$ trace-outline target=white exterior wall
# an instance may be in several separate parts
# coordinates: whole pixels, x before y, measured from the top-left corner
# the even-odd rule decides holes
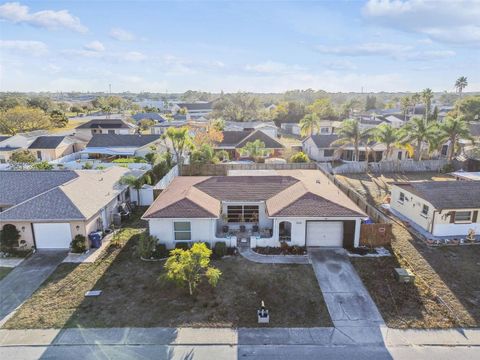
[[[309,138],[303,142],[302,147],[304,152],[308,155],[310,159],[323,162],[332,161],[338,158],[338,150],[334,151],[333,156],[324,156],[324,150],[326,149],[319,149],[311,138]]]
[[[462,209],[442,210],[440,214],[438,211],[435,215],[432,235],[436,236],[449,236],[462,235],[466,236],[471,228],[473,229],[477,235],[480,234],[480,204],[478,209]],[[445,216],[451,212],[449,211],[470,211],[473,218],[473,212],[477,210],[477,218],[475,223],[469,222],[462,222],[450,223],[450,216]]]
[[[402,189],[397,186],[392,186],[391,197],[391,201],[390,205],[392,209],[407,217],[427,231],[430,231],[430,227],[432,222],[434,207],[430,203],[407,191]],[[424,204],[429,206],[429,211],[427,216],[421,215],[422,209]],[[405,200],[403,203],[399,202],[400,192],[403,192],[405,195]]]
[[[169,219],[149,219],[149,228],[150,234],[157,237],[160,243],[165,244],[168,249],[174,248],[176,242],[174,239],[174,222],[179,221],[186,221],[191,223],[191,242],[207,241],[211,243],[212,247],[215,237],[215,231],[216,219],[173,219],[167,218]],[[183,240],[179,242],[185,242]]]

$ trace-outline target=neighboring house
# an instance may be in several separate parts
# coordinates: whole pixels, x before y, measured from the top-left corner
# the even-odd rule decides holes
[[[451,173],[449,174],[457,179],[455,180],[468,181],[480,181],[480,172],[473,172],[460,171]]]
[[[149,222],[150,234],[156,237],[169,248],[173,248],[177,242],[208,241],[212,247],[216,242],[224,241],[230,246],[237,246],[237,241],[249,243],[250,247],[263,246],[281,247],[281,242],[296,246],[355,247],[359,245],[361,220],[367,216],[341,191],[323,174],[317,170],[307,170],[297,171],[278,171],[272,176],[256,176],[176,177],[170,184],[157,198],[142,217]]]
[[[423,182],[393,183],[391,193],[391,209],[404,216],[434,236],[466,236],[471,228],[476,234],[480,234],[480,219],[479,215],[480,205],[480,181],[427,181]]]
[[[243,122],[227,121],[225,125],[225,131],[251,131],[258,130],[262,131],[271,137],[274,138],[278,137],[278,129],[273,121],[265,122],[267,121],[255,121]]]
[[[88,153],[90,158],[118,156],[123,157],[136,156],[143,157],[147,154],[154,151],[151,147],[156,147],[163,146],[159,135],[140,135],[136,134],[126,135],[103,134],[101,135],[93,135],[93,136],[82,153]]]
[[[0,164],[7,163],[12,155],[16,150],[23,149],[27,149],[35,140],[39,136],[46,135],[48,132],[40,130],[26,133],[19,133],[15,135],[7,137],[2,137],[0,140]]]
[[[303,151],[313,160],[323,162],[338,160],[349,161],[353,161],[355,152],[355,148],[353,144],[348,144],[341,146],[332,144],[339,139],[337,135],[334,134],[330,135],[315,135],[307,137],[302,143]],[[366,161],[368,156],[368,161],[372,162],[402,160],[408,159],[409,157],[407,150],[394,147],[390,150],[390,154],[386,155],[386,144],[373,142],[368,144],[368,147],[364,145],[359,145],[359,161]]]
[[[330,135],[335,133],[335,129],[342,125],[340,121],[326,120],[320,120],[320,125],[318,131],[312,135]],[[287,133],[300,136],[301,134],[301,128],[299,123],[282,123],[281,128]]]
[[[133,134],[136,130],[136,126],[121,119],[95,119],[87,122],[79,126],[75,130],[75,135],[80,138],[88,140],[94,135],[101,134],[113,134],[122,135]]]
[[[201,102],[187,103],[177,103],[172,106],[171,110],[174,115],[178,113],[181,109],[185,108],[187,111],[187,120],[200,118],[201,117],[207,117],[213,110],[211,102]]]
[[[28,148],[35,156],[38,161],[50,161],[55,160],[59,158],[73,153],[82,150],[85,146],[85,142],[81,142],[69,136],[39,136],[32,142]]]
[[[389,124],[393,127],[395,128],[399,128],[405,124],[405,116],[401,115],[387,115],[376,119],[383,120]]]
[[[126,168],[118,167],[113,167],[106,170],[56,171],[0,171],[0,228],[7,224],[13,224],[20,232],[20,242],[24,243],[28,248],[33,247],[38,249],[59,248],[69,248],[71,240],[78,234],[87,236],[90,232],[109,228],[118,211],[118,205],[128,203],[130,198],[130,191],[128,187],[118,183],[121,177],[127,174],[140,176],[143,172],[132,172]]]
[[[219,143],[215,145],[215,150],[226,150],[229,154],[231,160],[239,160],[242,156],[240,149],[244,147],[249,142],[253,142],[260,139],[265,145],[265,149],[268,150],[273,157],[280,156],[283,151],[284,147],[280,142],[259,130],[253,131],[223,131],[223,140]]]
[[[302,141],[302,148],[304,153],[308,155],[310,159],[321,162],[326,162],[336,160],[340,158],[341,153],[341,149],[338,148],[331,145],[334,141],[338,140],[338,136],[333,134],[334,135],[314,135],[308,137]]]
[[[143,112],[132,115],[132,119],[138,122],[144,120],[152,120],[156,122],[161,123],[166,122],[167,120],[162,114],[151,112]]]
[[[300,136],[301,131],[300,126],[298,123],[282,123],[280,126],[282,130],[289,134]]]
[[[183,126],[187,126],[188,122],[180,120],[181,121],[172,120],[174,121],[169,121],[160,123],[153,125],[150,129],[151,134],[162,135],[169,127],[173,127],[178,128]]]

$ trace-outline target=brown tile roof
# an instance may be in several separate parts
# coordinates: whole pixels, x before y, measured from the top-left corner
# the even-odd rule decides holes
[[[437,209],[461,209],[480,208],[480,181],[425,181],[423,182],[395,183],[393,184],[416,195],[432,204]]]
[[[204,180],[208,179],[208,177],[176,177],[168,187],[157,198],[142,217],[147,218],[218,218],[220,214],[220,201],[199,190],[194,187],[195,184]]]
[[[295,184],[298,180],[289,176],[216,176],[207,179],[195,185],[196,188],[219,200],[228,201],[264,201],[271,197]]]
[[[270,216],[305,217],[348,217],[367,216],[324,175],[317,170],[286,170],[277,172],[276,176],[230,176],[208,177],[177,177],[144,214],[144,218],[192,218],[219,217],[221,201],[266,201],[267,211]]]

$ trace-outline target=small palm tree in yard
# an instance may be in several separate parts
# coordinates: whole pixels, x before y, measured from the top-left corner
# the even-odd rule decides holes
[[[122,185],[126,185],[133,188],[137,191],[137,200],[139,206],[140,204],[140,191],[143,186],[145,183],[145,181],[143,177],[138,178],[132,175],[125,175],[120,179],[119,183]]]
[[[263,141],[262,141],[258,139],[252,142],[247,142],[244,147],[240,149],[240,151],[242,155],[252,157],[255,161],[259,158],[264,156],[268,154],[268,152]]]
[[[453,118],[447,117],[443,123],[439,127],[439,136],[441,143],[449,140],[450,144],[447,157],[450,164],[451,162],[456,148],[458,148],[460,139],[467,139],[472,141],[473,139],[471,136],[469,127],[468,123],[459,117]]]
[[[342,146],[350,144],[353,144],[354,148],[354,161],[359,161],[359,146],[363,143],[367,144],[369,139],[371,138],[371,134],[369,130],[362,131],[360,128],[360,125],[358,121],[353,119],[343,120],[341,127],[337,130],[337,134],[339,139],[333,142],[332,145],[338,145]]]
[[[385,154],[385,158],[388,158],[391,153],[393,147],[398,141],[398,129],[395,128],[388,124],[382,124],[373,130],[373,137],[377,142],[385,144],[386,148]]]
[[[438,136],[438,127],[436,123],[426,123],[423,119],[418,117],[415,117],[412,119],[400,129],[399,134],[399,140],[401,144],[411,144],[415,146],[415,160],[420,161],[422,156],[422,145],[426,143],[429,145],[429,150],[432,151],[432,144],[436,144]]]
[[[210,257],[212,253],[212,250],[208,249],[205,243],[195,243],[191,248],[186,250],[178,248],[171,251],[170,255],[165,264],[164,267],[166,271],[165,278],[174,282],[181,286],[188,286],[189,294],[192,296],[195,290],[204,277],[212,287],[216,286],[222,274],[220,270],[210,265]]]
[[[312,113],[306,115],[301,119],[299,124],[300,126],[301,135],[304,136],[310,136],[319,131],[320,125],[320,119],[316,114]]]
[[[431,110],[431,106],[432,100],[434,96],[433,91],[429,88],[427,88],[422,91],[421,96],[423,102],[425,106],[425,121],[426,123],[429,119]]]
[[[463,76],[462,76],[458,78],[455,83],[455,87],[460,96],[462,96],[463,89],[468,85],[468,82],[467,77]]]

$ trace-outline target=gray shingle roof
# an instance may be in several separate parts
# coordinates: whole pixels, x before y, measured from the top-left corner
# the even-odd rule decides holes
[[[318,148],[330,148],[332,143],[337,140],[338,140],[338,136],[333,134],[329,135],[314,135],[310,137]]]
[[[223,131],[223,140],[216,146],[219,147],[225,146],[234,147],[239,143],[252,132],[250,131]]]
[[[91,139],[87,145],[87,147],[141,147],[160,139],[160,135],[143,135],[131,134],[127,135],[107,134],[97,134],[93,135]]]
[[[8,139],[9,138],[11,137],[9,136],[2,136],[4,135],[0,136],[0,142],[1,142]]]
[[[177,105],[182,108],[186,108],[188,110],[204,110],[209,111],[207,110],[212,110],[212,103],[178,103]]]
[[[15,205],[67,182],[78,177],[76,173],[72,171],[0,171],[0,201],[0,205]]]
[[[0,213],[0,220],[19,220],[24,219],[47,220],[81,220],[86,219],[78,209],[59,187],[57,187],[34,198],[7,211]]]
[[[152,112],[148,112],[144,113],[138,113],[133,115],[132,118],[136,121],[140,121],[145,119],[149,119],[158,121],[159,122],[163,122],[167,121],[161,114]]]
[[[281,143],[276,140],[260,130],[254,131],[223,131],[223,140],[215,147],[219,148],[226,147],[231,147],[240,148],[244,147],[246,143],[251,142],[258,140],[264,142],[267,149],[280,149],[284,147]]]
[[[130,128],[131,126],[121,119],[93,119],[77,127],[76,129],[94,129],[101,128],[105,129],[120,128]]]
[[[394,183],[399,187],[413,193],[432,204],[437,210],[445,209],[480,208],[480,181],[426,181],[424,182]]]
[[[56,149],[65,138],[65,136],[39,136],[29,147],[29,149]]]
[[[471,136],[476,137],[480,137],[480,122],[478,123],[472,123],[469,125]]]

